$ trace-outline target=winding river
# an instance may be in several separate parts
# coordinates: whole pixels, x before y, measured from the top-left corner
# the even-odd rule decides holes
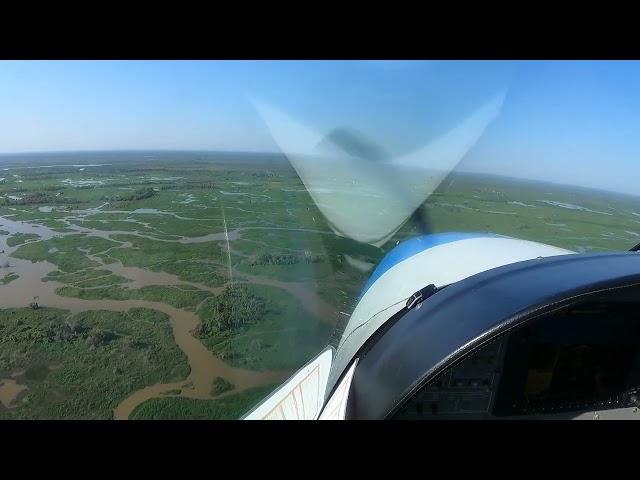
[[[127,419],[137,406],[149,399],[159,397],[173,390],[181,390],[178,396],[197,399],[209,399],[214,378],[220,377],[232,383],[236,388],[220,396],[232,394],[251,388],[284,381],[292,371],[256,371],[233,367],[224,362],[204,346],[193,334],[200,321],[194,312],[179,309],[161,302],[142,300],[87,300],[59,296],[54,291],[65,284],[54,281],[41,281],[48,273],[58,268],[47,261],[35,262],[13,258],[9,256],[17,247],[7,247],[6,236],[0,236],[0,267],[9,261],[9,268],[0,268],[0,276],[13,271],[19,275],[18,279],[0,287],[1,308],[21,308],[33,301],[34,294],[38,296],[38,303],[44,306],[69,310],[72,314],[89,310],[109,310],[123,312],[136,307],[155,309],[168,315],[171,323],[176,344],[186,354],[191,370],[189,376],[183,381],[150,385],[132,393],[114,409],[114,419]],[[320,298],[317,293],[304,284],[296,282],[285,282],[235,271],[233,275],[237,280],[262,285],[268,285],[285,290],[297,298],[306,310],[324,321],[333,324],[336,311],[332,306]],[[140,268],[123,266],[120,261],[100,267],[131,280],[130,287],[139,288],[149,285],[188,285],[218,294],[224,287],[211,287],[198,283],[183,281],[176,276],[165,272],[156,272]],[[6,217],[0,217],[0,228],[11,233],[36,233],[43,239],[66,235],[43,226],[24,222],[14,221]],[[72,227],[73,231],[78,231],[106,238],[114,232]],[[227,237],[223,233],[197,237],[197,241],[221,240]],[[3,388],[13,395],[18,386],[6,381]],[[236,231],[229,233],[229,240],[240,237]],[[172,241],[183,243],[193,243],[183,239]],[[96,261],[99,257],[89,256]]]

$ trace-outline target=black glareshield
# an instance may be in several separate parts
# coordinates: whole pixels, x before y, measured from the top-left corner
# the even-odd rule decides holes
[[[375,343],[363,348],[352,384],[347,419],[382,419],[391,417],[414,392],[454,364],[497,337],[528,322],[605,292],[640,285],[640,257],[633,253],[568,255],[520,262],[481,273],[451,285],[428,298],[419,309],[412,309],[396,321],[384,334],[375,338]]]

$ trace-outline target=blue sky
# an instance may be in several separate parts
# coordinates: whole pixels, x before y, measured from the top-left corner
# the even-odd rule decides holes
[[[501,113],[462,161],[460,169],[578,184],[640,194],[640,62],[460,62],[294,61],[136,62],[5,62],[0,62],[0,153],[59,150],[151,149],[194,149],[265,151],[277,151],[268,129],[252,104],[251,98],[272,104],[304,124],[324,133],[336,127],[356,128],[392,154],[399,155],[414,150],[456,126],[484,102],[502,92],[507,92]]]

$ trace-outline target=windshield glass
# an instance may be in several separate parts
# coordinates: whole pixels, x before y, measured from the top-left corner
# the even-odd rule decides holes
[[[238,419],[329,345],[339,349],[349,333],[392,305],[381,303],[352,318],[358,301],[371,285],[385,255],[402,242],[431,233],[491,234],[538,242],[573,252],[627,250],[640,242],[640,166],[636,160],[640,139],[640,64],[636,62],[537,61],[119,61],[0,62],[0,419]]]

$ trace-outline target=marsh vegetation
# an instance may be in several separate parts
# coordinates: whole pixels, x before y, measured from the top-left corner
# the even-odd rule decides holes
[[[381,249],[335,235],[286,159],[278,156],[229,154],[122,152],[70,154],[70,158],[42,156],[1,159],[8,170],[0,187],[0,379],[0,418],[237,418],[334,339],[336,322],[351,312],[372,269],[398,241],[423,233],[412,218]],[[626,250],[640,241],[640,198],[563,186],[478,175],[452,174],[415,214],[427,218],[432,232],[469,231],[491,232],[550,244],[577,251]]]

